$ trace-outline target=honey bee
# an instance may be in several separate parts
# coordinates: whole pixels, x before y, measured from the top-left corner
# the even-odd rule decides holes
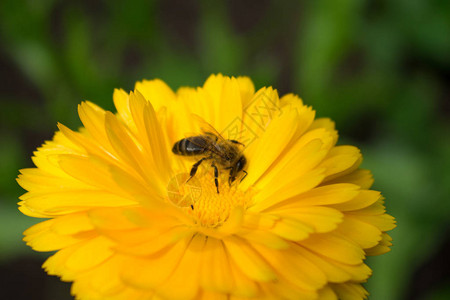
[[[186,156],[204,156],[193,165],[190,171],[190,178],[186,181],[189,181],[196,173],[199,166],[205,161],[211,161],[211,167],[214,168],[214,180],[217,191],[219,194],[219,185],[218,181],[219,173],[219,169],[224,170],[229,170],[228,182],[230,186],[236,179],[236,178],[241,171],[245,174],[240,181],[241,181],[249,174],[243,169],[246,165],[247,161],[240,148],[243,144],[238,141],[224,138],[210,125],[199,117],[194,115],[202,124],[202,134],[181,139],[173,145],[172,152],[177,155]]]

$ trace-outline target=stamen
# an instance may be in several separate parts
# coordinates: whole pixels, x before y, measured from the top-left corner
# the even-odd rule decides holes
[[[219,176],[219,183],[220,193],[217,193],[217,189],[215,185],[215,177],[209,172],[198,174],[187,183],[185,178],[189,178],[189,173],[183,173],[176,176],[169,182],[168,189],[168,197],[171,202],[177,206],[185,209],[186,213],[192,216],[197,224],[211,228],[218,227],[226,221],[235,207],[246,207],[250,201],[249,193],[244,192],[238,189],[238,184],[228,185],[227,180],[224,176]]]

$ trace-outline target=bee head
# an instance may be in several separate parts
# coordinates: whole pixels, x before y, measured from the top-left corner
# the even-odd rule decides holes
[[[236,164],[236,173],[240,172],[241,171],[242,171],[246,164],[246,158],[243,156],[241,156]]]
[[[234,167],[230,170],[229,182],[230,186],[236,179],[237,174],[241,171],[242,171],[246,164],[246,158],[243,156],[241,156]]]

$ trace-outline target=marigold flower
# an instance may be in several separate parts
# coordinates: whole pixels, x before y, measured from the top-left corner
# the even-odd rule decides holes
[[[364,262],[366,255],[378,255],[389,251],[391,238],[385,233],[395,227],[393,218],[385,213],[384,200],[380,193],[370,189],[373,181],[370,171],[359,168],[362,158],[359,150],[352,146],[336,146],[338,135],[330,119],[315,119],[315,112],[292,93],[279,98],[276,90],[266,87],[256,91],[250,79],[245,77],[231,78],[213,74],[201,88],[181,88],[174,93],[162,80],[138,81],[134,91],[128,94],[122,90],[115,90],[113,97],[118,114],[106,111],[90,102],[83,102],[77,109],[84,126],[78,131],[73,131],[61,124],[52,141],[48,141],[34,153],[35,168],[21,170],[18,182],[28,192],[21,196],[20,211],[28,216],[48,219],[26,230],[24,239],[35,251],[57,251],[42,265],[48,273],[72,282],[72,293],[79,299],[360,299],[368,297],[362,285],[372,273]],[[193,178],[187,182],[192,166],[202,155],[192,158],[176,155],[171,151],[174,143],[192,133],[201,134],[198,119],[202,119],[216,129],[225,139],[236,140],[247,162],[238,177],[230,186],[229,170],[219,169],[217,193],[214,178],[213,159],[205,160]]]

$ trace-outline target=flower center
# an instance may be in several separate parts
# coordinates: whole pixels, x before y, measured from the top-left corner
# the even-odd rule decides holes
[[[237,182],[230,187],[225,177],[219,177],[219,194],[217,191],[214,180],[214,177],[209,171],[202,174],[198,174],[186,182],[190,177],[188,173],[182,173],[175,176],[169,183],[167,189],[169,201],[185,210],[187,214],[193,217],[197,224],[206,227],[213,228],[222,225],[228,218],[235,207],[242,207],[246,208],[250,198],[246,193],[238,189]]]

